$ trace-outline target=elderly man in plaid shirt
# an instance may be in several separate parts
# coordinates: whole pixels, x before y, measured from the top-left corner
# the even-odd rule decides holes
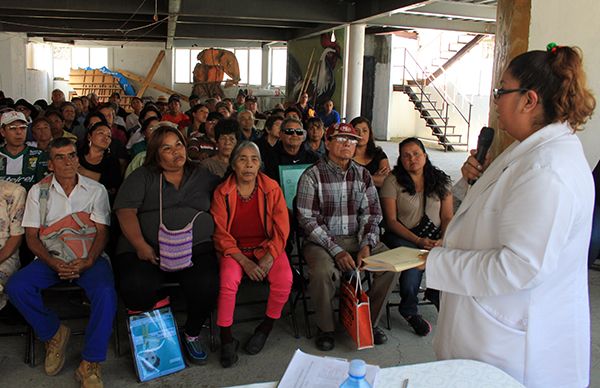
[[[367,170],[352,160],[359,137],[351,124],[335,124],[327,129],[325,144],[327,151],[327,156],[305,171],[299,180],[297,196],[298,221],[306,236],[306,242],[303,251],[308,264],[310,277],[309,290],[316,309],[316,318],[319,331],[316,340],[317,347],[324,351],[333,349],[335,344],[334,339],[335,322],[332,304],[341,275],[353,270],[361,265],[362,259],[388,249],[379,240],[379,223],[383,220],[377,192],[370,174]],[[379,272],[374,274],[374,280],[369,292],[375,344],[384,344],[387,340],[385,333],[376,326],[386,301],[396,281],[397,273]]]

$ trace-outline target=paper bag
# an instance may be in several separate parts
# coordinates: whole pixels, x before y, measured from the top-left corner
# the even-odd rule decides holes
[[[356,344],[358,350],[374,347],[373,333],[371,319],[369,298],[362,289],[360,278],[358,271],[348,280],[341,281],[339,313],[341,322]]]

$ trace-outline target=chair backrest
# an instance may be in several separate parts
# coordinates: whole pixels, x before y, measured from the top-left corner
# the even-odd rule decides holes
[[[293,210],[293,201],[296,195],[298,183],[299,179],[302,174],[312,164],[298,164],[296,165],[280,165],[279,167],[280,185],[282,189],[286,202],[288,209]]]

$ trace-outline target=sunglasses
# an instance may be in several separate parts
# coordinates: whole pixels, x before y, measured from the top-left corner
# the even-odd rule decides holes
[[[281,131],[286,135],[293,135],[302,136],[304,135],[304,131],[303,129],[289,128],[285,128]]]
[[[493,90],[493,95],[494,99],[499,99],[502,95],[516,92],[523,93],[527,92],[529,89],[524,88],[508,89],[500,88],[496,88],[494,89]]]

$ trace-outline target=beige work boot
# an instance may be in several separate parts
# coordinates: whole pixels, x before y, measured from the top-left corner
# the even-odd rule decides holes
[[[44,367],[46,375],[52,376],[57,375],[63,367],[65,362],[65,352],[70,336],[71,330],[65,325],[61,324],[55,335],[45,343],[46,350],[45,363]]]
[[[83,360],[80,364],[75,373],[76,380],[80,383],[81,388],[103,388],[103,383],[101,377],[100,364]]]

